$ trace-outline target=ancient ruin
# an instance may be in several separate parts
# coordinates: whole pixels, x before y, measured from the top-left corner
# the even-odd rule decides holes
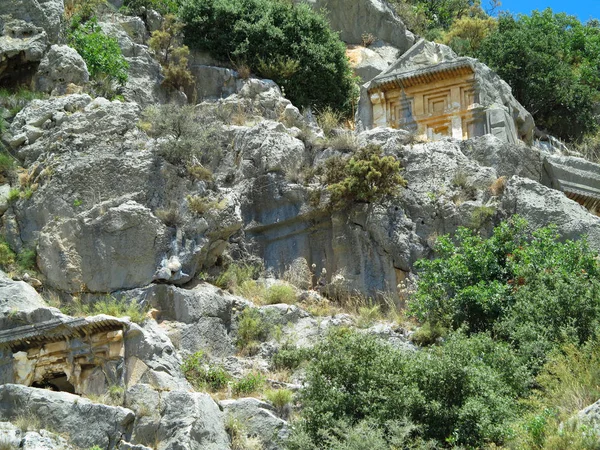
[[[387,127],[412,131],[419,139],[436,140],[445,137],[467,139],[491,133],[506,142],[531,141],[533,122],[528,114],[509,93],[511,89],[496,80],[497,76],[472,58],[457,57],[449,48],[421,40],[416,44],[386,71],[376,77],[363,88],[358,118],[364,128]]]
[[[0,383],[13,383],[81,394],[104,394],[109,386],[122,384],[124,353],[124,332],[127,322],[113,317],[101,315],[87,318],[57,318],[46,322],[0,331]]]

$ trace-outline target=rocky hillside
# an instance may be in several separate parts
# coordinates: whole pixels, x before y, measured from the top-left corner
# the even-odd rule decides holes
[[[527,220],[530,231],[553,224],[560,242],[588,236],[589,252],[600,251],[600,222],[594,201],[600,189],[600,167],[554,145],[533,144],[533,118],[512,96],[509,86],[482,64],[472,59],[482,109],[499,112],[489,134],[466,139],[422,139],[414,131],[365,125],[370,117],[369,85],[377,75],[459,61],[450,48],[415,38],[385,0],[311,1],[313,8],[327,7],[331,26],[346,44],[355,73],[364,81],[355,129],[341,126],[341,121],[294,106],[275,82],[244,73],[239,66],[221,64],[209,55],[194,50],[184,61],[194,79],[177,89],[165,82],[170,69],[149,41],[168,19],[153,9],[117,10],[119,2],[98,6],[96,28],[117,43],[127,67],[127,80],[118,88],[102,86],[88,61],[69,44],[67,16],[81,3],[58,0],[7,0],[0,3],[0,80],[1,130],[0,183],[0,449],[204,449],[363,448],[337,437],[327,440],[308,428],[312,441],[302,443],[298,430],[312,419],[304,410],[307,386],[317,387],[314,369],[301,361],[326,361],[324,341],[337,346],[339,333],[349,333],[403,355],[429,355],[420,322],[405,311],[419,286],[419,261],[434,259],[437,238],[465,227],[487,238],[499,224],[517,215]],[[505,443],[506,435],[496,431],[483,438],[466,428],[465,410],[456,432],[407,432],[408,439],[395,447],[370,428],[349,432],[372,448],[478,448],[485,442]],[[367,184],[355,165],[373,164],[394,174],[395,185]],[[432,334],[437,343],[455,338]],[[364,33],[372,33],[374,41],[365,46]]]

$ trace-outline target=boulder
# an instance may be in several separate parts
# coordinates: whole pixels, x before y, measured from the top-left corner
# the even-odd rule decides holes
[[[386,0],[358,0],[349,2],[345,0],[294,0],[297,1],[306,1],[310,6],[319,11],[325,8],[332,28],[340,33],[340,38],[345,42],[351,44],[362,44],[364,34],[370,33],[380,40],[388,43],[399,49],[402,53],[410,48],[415,43],[415,36],[407,29],[402,21]]]
[[[4,86],[10,86],[29,85],[40,64],[48,46],[48,40],[46,32],[42,28],[20,20],[12,20],[4,24],[3,33],[0,37],[0,84]],[[0,15],[4,4],[0,5]]]
[[[50,93],[54,93],[60,95],[65,94],[68,85],[71,84],[82,86],[89,81],[89,73],[85,62],[81,56],[71,47],[64,45],[52,45],[42,60],[35,78],[36,89],[43,92]]]
[[[137,412],[137,416],[133,431],[132,441],[138,443],[162,450],[220,450],[229,448],[229,440],[224,428],[222,414],[217,405],[208,394],[189,392],[184,390],[162,391],[153,390],[149,385],[139,384],[129,389],[126,398],[129,406]]]
[[[596,250],[600,250],[600,217],[594,215],[576,202],[568,198],[561,192],[542,185],[532,180],[514,176],[507,182],[504,196],[502,200],[502,207],[507,215],[518,214],[525,218],[533,229],[547,226],[552,224],[556,225],[558,233],[565,239],[577,240],[584,236],[587,236],[590,247]]]
[[[600,400],[596,402],[579,411],[570,421],[575,421],[577,425],[585,427],[586,431],[586,435],[591,432],[600,438]]]
[[[9,421],[19,416],[30,417],[57,433],[66,435],[72,444],[79,447],[89,448],[95,445],[111,450],[117,448],[121,439],[127,440],[131,433],[135,416],[131,410],[125,408],[95,403],[89,400],[76,395],[64,392],[58,392],[12,384],[0,385],[0,420]]]
[[[276,416],[272,406],[255,398],[238,398],[240,399],[222,400],[220,405],[226,415],[231,415],[241,423],[249,437],[258,437],[262,443],[265,450],[279,450],[285,448],[284,442],[289,435],[289,428],[287,422]]]
[[[16,311],[30,311],[47,306],[43,299],[32,286],[23,281],[14,281],[7,276],[4,272],[0,271],[0,315],[6,314]]]
[[[59,39],[63,24],[64,4],[64,0],[3,0],[0,4],[0,29],[3,24],[3,16],[9,18],[21,20],[43,29],[47,35],[50,43],[57,43]]]
[[[190,387],[183,375],[180,367],[182,363],[165,331],[152,320],[148,318],[142,326],[131,324],[127,334],[125,343],[126,365],[125,373],[127,386],[132,386],[138,383],[144,383],[149,384],[158,389],[189,389]]]
[[[132,288],[150,283],[159,265],[162,256],[168,249],[169,241],[166,227],[149,209],[134,201],[128,201],[117,206],[102,204],[71,219],[52,220],[40,231],[38,254],[39,267],[50,285],[65,292],[111,292],[115,290]]]
[[[64,437],[58,435],[47,430],[43,429],[36,431],[24,431],[18,428],[14,425],[8,422],[0,422],[0,443],[4,444],[8,444],[8,449],[35,450],[75,450]]]
[[[352,45],[348,46],[347,53],[352,67],[356,75],[360,77],[363,83],[368,82],[387,69],[398,57],[400,53],[398,49],[383,42],[379,41],[368,47],[357,45]]]

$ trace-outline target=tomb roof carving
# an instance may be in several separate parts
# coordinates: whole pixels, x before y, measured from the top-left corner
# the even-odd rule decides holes
[[[57,318],[41,323],[28,325],[11,329],[0,331],[0,347],[7,347],[11,348],[20,347],[25,348],[41,345],[45,343],[57,341],[72,337],[103,331],[117,330],[122,329],[130,323],[126,320],[104,315],[98,315],[85,318]]]

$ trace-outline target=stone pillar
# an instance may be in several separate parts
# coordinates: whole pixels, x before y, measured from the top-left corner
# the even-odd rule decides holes
[[[386,108],[385,95],[383,91],[378,91],[378,92],[371,94],[370,98],[373,109],[373,127],[381,127],[392,126],[386,122],[388,122],[386,112]]]
[[[461,140],[463,139],[462,120],[463,119],[459,116],[454,116],[451,120],[452,134],[451,134],[453,138]]]

